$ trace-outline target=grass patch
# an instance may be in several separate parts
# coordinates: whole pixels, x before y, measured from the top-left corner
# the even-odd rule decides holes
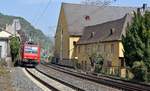
[[[9,72],[5,70],[7,69],[3,67],[0,67],[0,76],[1,76],[5,75]]]
[[[6,69],[7,64],[4,60],[0,60],[0,76],[6,75],[8,73],[7,68]]]

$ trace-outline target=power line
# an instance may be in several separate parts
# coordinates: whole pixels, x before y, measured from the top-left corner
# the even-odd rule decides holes
[[[49,0],[49,1],[43,11],[37,19],[35,23],[35,25],[37,25],[40,19],[45,13],[51,3],[52,0]]]

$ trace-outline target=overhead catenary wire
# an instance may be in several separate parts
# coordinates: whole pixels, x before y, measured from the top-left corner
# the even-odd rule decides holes
[[[41,18],[42,17],[43,17],[48,8],[52,1],[53,0],[48,0],[48,1],[46,5],[43,9],[39,15],[36,15],[38,16],[34,18],[32,22],[33,22],[34,26],[36,26],[39,22]],[[26,41],[32,41],[32,39],[38,39],[40,39],[36,36],[33,37],[34,33],[29,31],[29,34],[25,34],[24,36],[26,37]],[[39,42],[41,42],[40,40]],[[35,37],[36,37],[37,38],[35,38]]]
[[[43,10],[43,12],[37,17],[36,18],[38,19],[35,19],[35,24],[34,21],[33,22],[35,25],[36,26],[40,20],[43,15],[44,17],[44,15],[52,1],[53,0],[49,0],[49,1],[46,6]],[[108,5],[108,3],[104,3],[100,6],[96,5],[96,6],[100,7],[96,9],[89,13],[87,14],[92,14],[96,12],[98,9],[103,7],[104,6]],[[72,26],[74,23],[78,22],[79,18],[78,18],[75,20],[70,24],[68,24],[68,26]],[[55,27],[56,28],[58,26],[51,26],[53,27],[50,26],[49,28],[54,28]]]
[[[40,21],[41,17],[43,17],[47,10],[52,1],[53,0],[48,0],[47,4],[46,5],[43,9],[41,13],[42,14],[36,15],[38,16],[34,18],[33,23],[35,26],[38,25],[39,21]],[[31,32],[27,37],[28,37],[28,38],[32,36]]]
[[[53,0],[49,0],[49,1],[46,6],[43,10],[43,11],[39,16],[35,22],[35,25],[37,25],[41,18],[42,17],[43,17],[48,8],[52,1]]]

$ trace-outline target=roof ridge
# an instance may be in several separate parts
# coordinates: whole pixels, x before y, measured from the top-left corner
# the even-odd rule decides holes
[[[101,6],[91,5],[87,5],[79,3],[67,3],[69,2],[65,3],[67,2],[62,2],[62,5],[66,5],[64,4],[70,5],[74,5],[87,6],[95,7],[99,7]],[[106,7],[110,7],[121,8],[138,8],[138,6],[121,6],[113,5],[115,6],[110,5],[106,5]],[[150,7],[148,7],[146,8],[150,8]]]
[[[126,15],[122,17],[121,18],[110,21],[109,21],[102,23],[94,25],[86,26],[85,28],[95,27],[101,25],[114,22],[119,21],[125,19],[126,19]]]
[[[128,13],[123,17],[125,18],[122,30],[120,37],[121,40],[123,33],[124,32],[126,31],[126,26],[127,28],[128,23],[131,23],[132,18],[133,18],[131,14],[129,13]],[[129,18],[130,20],[128,20]],[[131,18],[131,19],[130,19],[130,18]]]
[[[125,14],[133,11],[137,9],[135,8],[128,8],[130,7],[123,8],[120,6],[105,6],[101,7],[96,6],[92,5],[94,6],[89,6],[81,4],[77,3],[79,4],[73,3],[62,3],[62,7],[60,8],[63,8],[66,19],[68,30],[70,35],[82,35],[84,31],[84,28],[89,26],[93,26],[97,24],[97,25],[99,24],[108,23],[114,21],[115,21],[122,18]],[[85,15],[90,15],[90,17],[91,17],[89,21],[87,21],[83,18],[85,18]]]
[[[80,39],[78,43],[79,44],[86,43],[90,43],[94,41],[100,42],[109,41],[115,41],[120,40],[120,37],[122,33],[124,26],[124,25],[126,22],[126,20],[128,16],[127,15],[129,14],[126,14],[126,15],[122,17],[122,18],[107,22],[101,24],[93,25],[95,26],[86,27],[83,32],[84,32],[82,37]],[[93,32],[95,32],[99,35],[95,35],[91,41],[89,41],[89,38],[88,41],[87,40],[88,37],[85,36],[87,36],[91,33]],[[110,36],[110,32],[109,30],[113,28],[113,27],[117,29],[117,30],[113,35],[111,34]],[[105,32],[104,30],[103,32],[104,29],[104,25],[106,27],[106,26],[110,28],[106,28]],[[102,36],[99,36],[100,33]],[[112,26],[110,25],[111,23],[112,25]],[[116,26],[120,25],[119,26],[119,27]],[[83,41],[84,39],[84,43]],[[100,28],[102,29],[99,29]]]
[[[2,30],[5,32],[12,35],[11,33],[5,30]]]

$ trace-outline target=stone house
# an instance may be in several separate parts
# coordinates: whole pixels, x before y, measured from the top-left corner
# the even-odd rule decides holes
[[[122,38],[123,34],[124,36],[126,31],[127,26],[131,21],[132,20],[132,16],[128,14],[123,17],[119,19],[107,22],[100,24],[85,27],[82,37],[79,40],[76,45],[77,52],[76,54],[78,58],[79,63],[80,63],[83,70],[90,70],[91,68],[91,61],[90,57],[91,57],[93,53],[97,53],[101,55],[102,56],[104,60],[103,65],[103,71],[108,72],[109,70],[110,74],[120,73],[117,71],[122,68],[123,70],[125,66],[125,63],[123,57],[124,57],[123,52]]]
[[[10,51],[9,42],[9,38],[13,35],[6,31],[0,31],[0,59],[5,59],[9,56],[10,58]]]
[[[21,25],[18,19],[14,19],[12,23],[13,24],[6,24],[5,30],[4,28],[1,32],[0,30],[0,59],[4,59],[5,60],[10,59],[8,60],[12,59],[9,57],[11,57],[10,50],[9,41],[10,37],[16,36],[20,37],[19,32],[18,34],[18,30],[22,29],[21,28]]]
[[[75,45],[83,35],[84,27],[89,26],[95,25],[97,24],[101,24],[105,22],[116,20],[122,18],[127,13],[131,12],[137,8],[133,7],[127,7],[109,6],[101,6],[84,5],[78,4],[62,3],[59,18],[55,35],[55,45],[54,54],[55,58],[59,61],[60,64],[66,65],[70,65],[72,59],[79,59],[76,52],[76,48]],[[119,55],[121,55],[120,53]]]

